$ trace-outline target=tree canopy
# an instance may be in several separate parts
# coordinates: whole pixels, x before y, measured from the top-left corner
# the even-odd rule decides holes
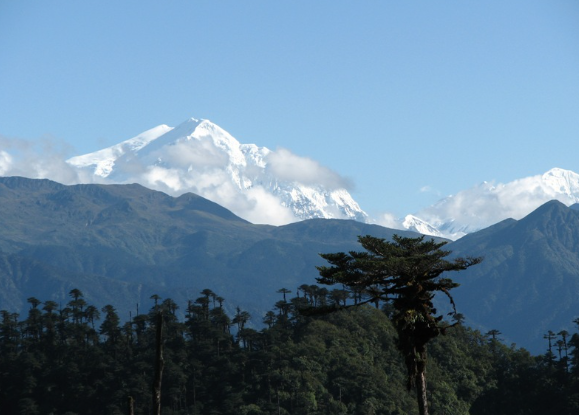
[[[245,327],[236,333],[235,314],[245,315],[243,310],[233,312],[228,317],[221,301],[208,302],[205,293],[185,306],[185,318],[181,320],[171,299],[151,299],[150,310],[125,322],[119,320],[114,307],[88,304],[78,316],[73,315],[71,304],[58,305],[51,301],[31,301],[29,313],[24,319],[6,310],[0,310],[0,414],[43,414],[124,415],[128,399],[133,404],[135,415],[150,415],[158,313],[163,311],[164,365],[162,387],[162,413],[166,415],[347,415],[415,415],[419,411],[416,401],[406,391],[406,365],[396,347],[397,331],[385,312],[368,304],[311,318],[297,312],[305,305],[343,303],[342,296],[317,286],[304,284],[297,289],[296,297],[283,299],[283,293],[278,294],[284,306],[274,308],[263,317],[268,327],[258,330],[259,318],[245,321]],[[429,374],[428,397],[436,413],[459,415],[514,415],[579,414],[579,334],[560,332],[554,344],[561,340],[563,349],[551,359],[548,355],[533,357],[526,350],[506,346],[498,339],[459,324],[445,336],[438,336],[429,343]],[[89,320],[88,309],[105,310]]]
[[[460,285],[443,275],[447,272],[464,270],[481,262],[482,258],[474,257],[446,259],[452,252],[441,249],[447,242],[436,242],[432,239],[425,241],[423,237],[411,238],[394,235],[392,241],[366,235],[358,238],[365,251],[359,252],[320,254],[332,265],[318,267],[320,274],[317,282],[330,285],[341,284],[364,298],[367,303],[391,302],[394,310],[392,318],[398,334],[397,345],[405,360],[408,373],[408,389],[415,386],[421,414],[428,414],[426,395],[426,344],[445,330],[449,325],[440,325],[443,315],[438,315],[432,301],[436,292],[444,293],[449,299],[453,307],[453,315],[457,314],[455,304],[449,291]]]

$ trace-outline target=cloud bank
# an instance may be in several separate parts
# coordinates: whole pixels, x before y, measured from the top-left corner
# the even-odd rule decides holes
[[[45,139],[38,142],[0,137],[0,176],[20,176],[37,179],[49,179],[68,185],[97,183],[101,184],[134,183],[175,196],[190,192],[200,195],[229,209],[237,215],[253,223],[280,225],[298,221],[292,210],[283,203],[281,198],[267,189],[267,184],[273,182],[298,183],[307,186],[321,187],[330,190],[350,186],[349,182],[338,174],[311,159],[298,156],[285,149],[266,151],[264,168],[247,165],[239,175],[231,169],[229,157],[246,157],[240,154],[226,154],[219,144],[210,139],[180,140],[139,155],[123,149],[124,156],[117,155],[99,166],[100,171],[113,171],[106,177],[94,174],[97,165],[93,163],[81,168],[67,162],[71,148],[55,140]]]
[[[573,172],[555,168],[542,175],[538,175],[503,183],[496,184],[487,182],[459,192],[454,195],[446,197],[435,204],[418,212],[416,216],[439,228],[446,227],[446,231],[463,232],[470,232],[485,228],[508,218],[519,220],[550,200],[558,200],[567,205],[579,202],[579,176]]]
[[[392,213],[385,212],[380,214],[375,220],[378,225],[389,228],[394,229],[404,229],[403,225],[401,220]]]
[[[229,209],[237,215],[253,223],[280,225],[294,222],[298,220],[290,209],[282,205],[280,199],[271,194],[264,188],[258,185],[247,189],[243,192],[231,182],[229,175],[223,169],[207,167],[190,170],[186,170],[156,166],[148,166],[143,168],[142,173],[128,178],[125,182],[135,181],[149,188],[161,191],[176,196],[184,193],[191,192],[202,196]]]
[[[30,141],[22,139],[17,139],[0,136],[0,175],[5,176],[19,176],[38,179],[49,179],[66,184],[76,184],[91,180],[87,175],[78,171],[67,163],[66,159],[71,147],[65,143],[51,138],[45,138],[35,141]]]
[[[274,176],[283,181],[294,182],[300,183],[307,186],[321,186],[329,190],[342,189],[352,189],[352,183],[328,168],[321,165],[316,161],[309,158],[298,156],[283,148],[280,148],[268,154],[266,158],[268,171]]]

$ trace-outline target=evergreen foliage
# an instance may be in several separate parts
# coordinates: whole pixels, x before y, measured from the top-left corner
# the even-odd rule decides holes
[[[60,306],[30,298],[30,310],[24,319],[6,310],[0,311],[0,414],[106,415],[127,414],[129,398],[133,400],[134,414],[151,414],[155,353],[156,316],[162,311],[164,322],[164,366],[162,384],[162,413],[166,415],[197,414],[263,415],[268,414],[353,415],[416,415],[418,408],[413,396],[406,391],[406,366],[396,347],[397,332],[387,315],[392,310],[363,306],[316,317],[306,317],[297,312],[300,307],[343,301],[342,296],[314,285],[303,285],[292,299],[280,290],[280,300],[265,317],[267,328],[254,329],[246,312],[238,310],[233,318],[226,315],[222,305],[225,300],[205,289],[199,298],[187,304],[184,321],[177,319],[178,304],[154,295],[149,313],[135,315],[128,323],[121,322],[113,306],[98,307],[84,303],[82,292],[72,291],[70,303]],[[545,355],[534,357],[524,350],[506,346],[498,339],[458,324],[454,329],[430,342],[428,395],[434,414],[473,415],[579,414],[579,333],[557,333],[552,341],[563,340],[562,351],[549,358],[547,343]]]
[[[381,302],[391,302],[392,318],[398,335],[397,346],[404,358],[408,374],[407,389],[416,388],[420,415],[429,415],[426,381],[427,344],[446,330],[447,324],[441,324],[444,316],[438,315],[432,301],[436,292],[443,292],[449,299],[455,311],[451,315],[456,315],[453,298],[448,291],[460,285],[447,278],[442,277],[445,272],[463,270],[481,262],[482,258],[456,258],[451,261],[444,259],[451,253],[441,249],[447,242],[424,241],[424,237],[411,238],[394,235],[391,241],[367,235],[358,239],[365,251],[344,253],[320,254],[332,265],[318,267],[320,274],[319,282],[328,285],[341,284],[357,295],[377,305]],[[333,308],[339,309],[337,302]]]

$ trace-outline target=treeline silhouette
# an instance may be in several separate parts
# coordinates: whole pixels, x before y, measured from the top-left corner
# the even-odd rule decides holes
[[[396,332],[389,319],[389,305],[379,308],[368,305],[317,316],[304,316],[300,309],[334,304],[343,305],[357,301],[342,290],[330,290],[313,285],[302,285],[292,298],[289,289],[279,289],[280,299],[257,325],[252,325],[249,313],[239,309],[231,317],[224,311],[225,300],[207,288],[181,311],[174,301],[153,294],[149,312],[132,315],[128,322],[122,322],[112,304],[99,308],[86,302],[82,292],[76,289],[70,291],[70,300],[65,306],[29,297],[30,309],[26,317],[4,310],[0,311],[0,414],[109,415],[150,413],[156,342],[156,315],[163,313],[164,363],[161,401],[163,414],[299,415],[416,414],[418,410],[414,395],[406,390],[406,367],[396,347]],[[579,333],[551,332],[545,334],[546,353],[535,357],[523,349],[503,344],[498,329],[485,334],[459,324],[429,343],[428,396],[434,414],[466,415],[579,414]]]

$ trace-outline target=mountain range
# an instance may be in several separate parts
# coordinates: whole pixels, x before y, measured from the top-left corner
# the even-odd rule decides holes
[[[160,125],[116,145],[92,153],[70,158],[67,162],[75,171],[80,183],[136,183],[177,196],[189,192],[203,196],[229,209],[239,216],[254,223],[280,225],[312,218],[352,219],[454,240],[509,218],[520,219],[549,200],[558,200],[568,205],[579,202],[579,175],[569,170],[554,168],[543,174],[503,183],[485,182],[442,199],[433,205],[387,223],[369,217],[347,191],[348,183],[337,174],[310,159],[298,156],[285,149],[272,150],[252,144],[241,144],[229,133],[210,121],[192,118],[175,127]]]
[[[71,288],[80,288],[93,303],[114,304],[125,317],[149,303],[152,293],[183,303],[196,297],[201,289],[210,288],[231,301],[229,308],[240,306],[258,317],[276,301],[276,290],[314,283],[321,260],[317,253],[358,250],[357,236],[367,234],[389,239],[393,234],[426,235],[454,241],[447,246],[458,255],[484,256],[486,261],[458,276],[462,285],[455,293],[469,324],[485,329],[499,329],[506,339],[539,350],[543,333],[568,327],[577,315],[579,254],[575,204],[579,201],[579,174],[556,167],[545,173],[504,184],[484,183],[443,199],[429,207],[382,226],[364,212],[348,192],[348,183],[335,173],[312,160],[283,149],[274,150],[238,142],[232,135],[210,121],[191,118],[174,128],[163,124],[106,149],[67,159],[67,182],[88,184],[63,185],[53,181],[8,177],[0,178],[0,288],[0,308],[25,313],[27,296],[66,302]],[[0,169],[5,176],[13,170],[8,152]]]
[[[151,294],[169,297],[182,304],[188,299],[195,299],[203,288],[210,288],[233,303],[259,316],[277,300],[276,289],[315,282],[316,266],[324,263],[317,253],[356,248],[356,235],[369,233],[388,238],[395,231],[375,225],[354,221],[312,219],[279,227],[268,225],[254,225],[238,217],[228,210],[199,196],[189,193],[175,197],[134,184],[128,185],[80,185],[66,186],[52,181],[9,177],[0,179],[0,262],[0,308],[23,312],[26,308],[26,298],[31,296],[65,302],[71,288],[78,288],[84,292],[88,301],[114,304],[126,318],[136,304],[149,304]]]
[[[313,284],[318,274],[315,266],[325,264],[319,253],[358,250],[357,236],[367,234],[388,239],[395,233],[411,237],[419,234],[351,220],[311,219],[280,226],[256,225],[242,219],[223,207],[202,197],[189,193],[175,197],[137,185],[64,185],[48,180],[0,177],[0,302],[0,308],[25,314],[29,297],[66,303],[70,289],[79,288],[89,302],[97,305],[114,304],[123,318],[152,305],[151,294],[171,298],[183,308],[189,299],[196,299],[202,289],[209,288],[227,300],[226,304],[231,313],[238,306],[252,314],[255,322],[281,298],[276,291],[284,287],[294,292],[301,284]],[[483,263],[453,276],[461,285],[454,294],[459,311],[466,316],[468,323],[483,330],[498,329],[505,339],[535,351],[544,351],[542,335],[548,330],[569,329],[579,312],[579,211],[553,200],[520,220],[510,219],[447,244],[447,248],[457,255],[484,256]]]

